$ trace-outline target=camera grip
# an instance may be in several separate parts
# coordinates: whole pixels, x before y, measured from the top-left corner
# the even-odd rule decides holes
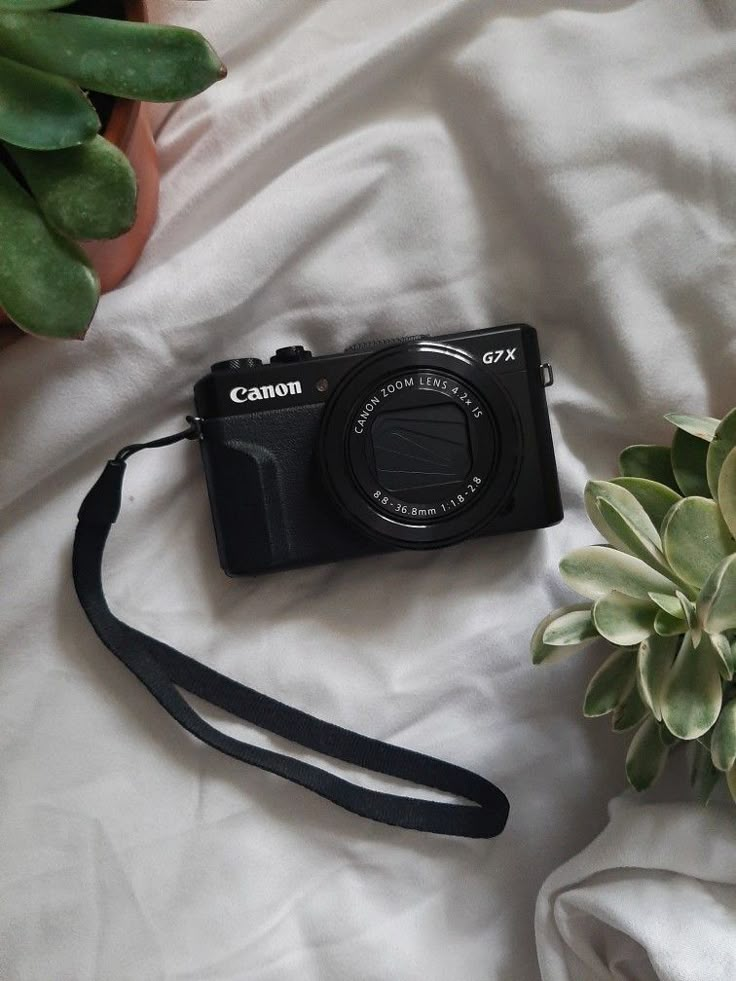
[[[377,551],[377,545],[358,534],[338,515],[325,494],[315,455],[318,434],[323,408],[320,404],[269,411],[242,416],[214,417],[203,421],[201,447],[220,561],[227,575],[253,574],[282,567],[331,561]]]

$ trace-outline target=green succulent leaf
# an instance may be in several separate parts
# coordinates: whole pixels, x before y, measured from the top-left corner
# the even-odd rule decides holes
[[[69,81],[13,61],[0,56],[0,139],[18,146],[41,150],[50,150],[77,145],[90,138],[98,131],[100,123],[92,104],[75,84]],[[4,50],[0,41],[0,51]]]
[[[0,48],[5,56],[32,67],[77,81],[84,88],[124,98],[168,102],[187,98],[200,92],[224,76],[225,68],[207,41],[197,32],[184,28],[63,13],[0,13]]]
[[[690,434],[682,429],[677,429],[673,438],[671,454],[672,458],[672,465],[679,488],[685,496],[693,496],[710,497],[706,474],[706,461],[709,444],[704,440]]]
[[[730,531],[731,535],[736,536],[736,449],[732,449],[729,453],[724,462],[720,472],[718,486],[718,499],[722,515]]]
[[[696,621],[696,611],[695,604],[691,602],[685,594],[678,590],[676,593],[676,597],[680,604],[682,613],[684,616],[689,628],[692,629]]]
[[[649,516],[636,498],[626,489],[610,481],[592,480],[585,485],[584,500],[587,513],[591,521],[604,537],[615,547],[631,552],[626,543],[627,536],[632,533],[639,539],[645,540],[650,546],[661,547],[660,535]],[[620,537],[601,509],[601,504],[606,504],[614,507],[618,513],[616,524],[623,520],[626,524],[626,533]]]
[[[710,744],[711,755],[714,766],[719,770],[724,772],[730,770],[736,763],[736,700],[732,700],[724,706],[717,722],[714,727]]]
[[[639,646],[637,656],[637,686],[643,701],[658,721],[662,719],[661,704],[663,691],[678,648],[678,640],[673,637],[663,637],[653,634],[642,641]]]
[[[690,769],[690,783],[698,800],[703,804],[707,803],[721,777],[720,773],[713,765],[710,750],[697,741],[691,743],[692,751]]]
[[[673,596],[666,594],[655,592],[650,592],[649,597],[659,608],[674,617],[680,619],[684,618],[684,612],[681,601],[678,597],[680,591],[676,591],[678,595]]]
[[[659,610],[655,616],[654,625],[654,630],[657,635],[664,637],[669,637],[684,634],[688,628],[684,615],[676,618],[663,610]]]
[[[725,635],[717,633],[710,634],[706,633],[701,636],[699,645],[696,646],[707,648],[715,658],[717,662],[720,675],[725,680],[730,681],[734,674],[734,662],[730,643]],[[693,641],[695,644],[695,635],[693,631]]]
[[[552,612],[541,621],[534,632],[530,646],[533,664],[551,663],[559,661],[578,652],[594,639],[593,635],[567,646],[552,645],[544,642],[544,635],[547,629],[558,621],[572,614],[587,614],[587,618],[590,619],[590,604],[576,604],[562,607]]]
[[[702,440],[709,442],[713,439],[720,420],[710,417],[702,417],[683,414],[671,413],[667,413],[664,418],[680,429]]]
[[[647,479],[667,486],[679,493],[679,487],[672,467],[670,447],[650,444],[637,444],[625,448],[619,456],[619,468],[621,476]]]
[[[697,601],[697,610],[698,618],[704,629],[710,633],[721,633],[728,630],[736,629],[736,553],[732,553],[716,566],[703,585]]]
[[[58,230],[73,239],[98,239],[113,238],[127,231],[135,221],[137,192],[136,175],[126,157],[119,149],[100,135],[79,146],[50,152],[32,151],[9,147],[12,156],[27,182],[47,221]]]
[[[707,478],[711,495],[714,499],[718,500],[718,482],[722,466],[731,450],[736,449],[736,407],[725,416],[719,425],[707,452],[706,465]]]
[[[681,495],[666,485],[653,480],[639,477],[616,477],[610,482],[629,491],[639,502],[649,516],[656,529],[660,530],[664,519],[667,513],[675,503],[681,499]]]
[[[649,712],[647,705],[643,702],[637,686],[633,685],[628,693],[614,711],[612,719],[612,729],[616,732],[622,732],[627,731],[640,723]]]
[[[614,644],[625,646],[637,645],[653,632],[654,624],[657,608],[650,600],[631,597],[619,592],[613,591],[595,602],[592,613],[593,621],[599,634]]]
[[[639,559],[611,548],[600,546],[586,546],[573,551],[560,561],[560,570],[562,577],[568,585],[582,595],[595,600],[614,590],[636,598],[647,599],[650,592],[657,592],[674,594],[676,587],[671,581]]]
[[[613,546],[639,558],[665,575],[670,572],[661,549],[661,541],[659,533],[646,512],[633,495],[624,489],[611,483],[598,481],[589,483],[586,493],[588,512],[591,517],[598,511],[596,526]]]
[[[662,718],[668,729],[677,737],[684,740],[695,739],[705,734],[715,722],[720,712],[722,700],[722,685],[717,660],[709,649],[702,647],[694,648],[690,636],[686,635],[667,678],[661,698]]]
[[[555,619],[545,628],[542,639],[544,644],[551,646],[573,646],[595,638],[597,634],[592,618],[590,608],[581,610],[573,610],[563,614]]]
[[[82,337],[93,315],[99,296],[99,283],[95,272],[82,250],[48,227],[32,198],[0,164],[0,240],[4,244],[0,267],[0,303],[12,320],[26,331],[48,337]]]
[[[636,651],[619,647],[608,657],[592,677],[585,694],[583,711],[586,717],[597,717],[611,712],[621,704],[635,683]]]
[[[736,543],[732,537],[716,503],[712,500],[700,497],[688,497],[674,505],[665,520],[662,535],[665,556],[674,573],[685,582],[699,590],[715,567],[736,549]]]
[[[680,603],[689,630],[690,630],[694,646],[698,646],[701,635],[701,628],[697,620],[695,604],[690,601],[682,592],[677,591],[676,596]]]
[[[659,736],[659,727],[655,719],[648,717],[635,734],[629,747],[626,759],[626,775],[631,786],[638,791],[642,791],[653,785],[660,775],[668,757],[669,749],[663,743]]]

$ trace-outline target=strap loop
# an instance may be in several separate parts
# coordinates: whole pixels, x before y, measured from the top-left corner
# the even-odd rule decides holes
[[[102,643],[138,677],[167,712],[190,733],[221,752],[292,781],[354,813],[376,821],[413,830],[477,838],[490,838],[503,831],[510,808],[506,797],[495,785],[466,769],[414,751],[384,743],[321,720],[242,685],[117,619],[108,608],[101,580],[102,557],[109,532],[118,515],[127,458],[142,449],[169,445],[184,439],[201,438],[198,420],[189,419],[189,429],[148,443],[126,446],[104,469],[80,507],[73,551],[73,577],[79,601]],[[364,769],[465,798],[473,804],[450,803],[413,798],[364,788],[311,764],[271,750],[256,747],[222,733],[199,715],[180,693],[181,688],[249,723],[315,751]]]

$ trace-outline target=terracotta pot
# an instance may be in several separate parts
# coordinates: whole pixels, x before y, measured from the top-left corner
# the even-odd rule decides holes
[[[118,285],[131,270],[140,256],[151,232],[157,213],[159,186],[159,174],[156,150],[146,105],[128,100],[118,99],[102,134],[126,154],[136,174],[138,186],[136,222],[128,232],[114,239],[81,243],[97,270],[103,292],[109,291]],[[9,321],[0,308],[0,348],[24,334]],[[127,18],[136,21],[147,21],[147,14],[144,0],[125,0]]]

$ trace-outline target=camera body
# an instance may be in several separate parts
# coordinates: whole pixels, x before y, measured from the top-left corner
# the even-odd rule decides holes
[[[281,348],[267,364],[250,357],[218,363],[195,386],[195,409],[201,421],[201,447],[220,561],[228,575],[251,574],[288,567],[317,564],[400,548],[433,548],[478,536],[543,527],[561,520],[562,510],[544,389],[551,381],[551,368],[541,364],[536,331],[526,324],[429,337],[419,336],[350,347],[340,354],[316,357],[299,346]]]

